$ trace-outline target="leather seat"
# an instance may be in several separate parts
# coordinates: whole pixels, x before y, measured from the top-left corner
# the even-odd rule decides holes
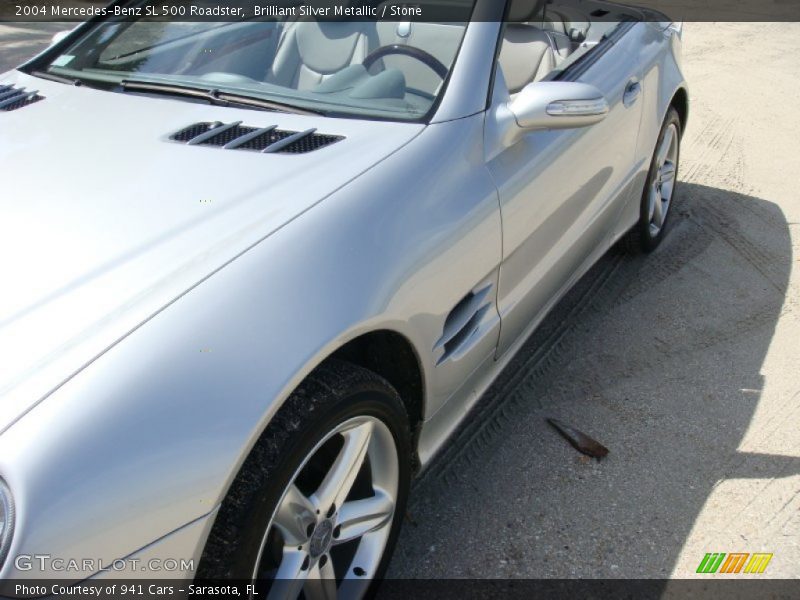
[[[406,23],[390,21],[365,21],[301,20],[287,25],[277,49],[273,63],[266,76],[267,82],[294,89],[313,90],[321,83],[350,65],[361,64],[369,53],[379,47],[397,44],[423,48],[446,65],[452,65],[463,36],[464,26],[456,23]],[[378,61],[373,72],[391,67],[402,72],[408,88],[435,95],[443,80],[422,62],[404,56],[390,55]]]
[[[332,75],[353,64],[360,64],[372,48],[377,47],[374,23],[362,21],[348,21],[302,20],[288,26],[277,50],[275,58],[266,78],[267,82],[294,89],[303,90],[311,89]]]
[[[336,73],[353,64],[360,64],[370,51],[381,45],[376,24],[368,21],[300,20],[287,26],[276,52],[275,58],[266,76],[266,82],[298,90],[309,90]],[[514,0],[510,8],[509,21],[506,25],[499,58],[500,65],[510,92],[516,94],[529,83],[541,79],[556,67],[556,57],[551,40],[545,31],[527,23],[541,18],[546,0]],[[424,68],[417,64],[417,70]]]
[[[556,55],[554,51],[552,41],[546,32],[528,23],[542,18],[545,0],[514,0],[511,5],[499,57],[499,63],[509,90],[512,95],[516,94],[530,83],[542,79],[556,67]]]

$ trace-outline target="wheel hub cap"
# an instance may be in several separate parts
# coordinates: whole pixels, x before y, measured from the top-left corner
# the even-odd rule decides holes
[[[309,552],[312,557],[315,558],[327,552],[331,544],[333,537],[334,525],[330,519],[326,519],[317,525],[310,539],[310,543]]]

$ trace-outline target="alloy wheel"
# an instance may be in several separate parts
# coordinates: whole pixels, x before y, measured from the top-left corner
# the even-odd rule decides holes
[[[655,166],[656,170],[651,183],[648,196],[649,231],[652,238],[657,237],[664,226],[672,200],[676,182],[679,145],[679,134],[676,126],[672,123],[667,129],[657,151]]]
[[[398,454],[393,436],[386,425],[375,417],[363,416],[347,420],[328,433],[305,458],[287,486],[266,530],[253,574],[255,580],[272,580],[268,598],[297,598],[302,593],[307,600],[362,596],[379,566],[391,531],[399,484]]]

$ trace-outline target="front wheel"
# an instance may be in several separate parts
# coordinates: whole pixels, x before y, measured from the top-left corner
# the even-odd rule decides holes
[[[339,361],[329,361],[308,377],[282,407],[245,462],[221,508],[209,538],[198,573],[199,579],[223,579],[258,580],[259,596],[270,598],[314,598],[361,597],[371,592],[373,586],[385,573],[404,513],[410,478],[410,437],[406,413],[397,392],[385,380],[367,370]]]
[[[640,219],[628,234],[624,242],[626,247],[635,251],[651,252],[656,249],[663,239],[666,231],[668,218],[677,182],[680,153],[681,127],[680,117],[674,108],[670,107],[659,135],[646,182],[640,206]]]

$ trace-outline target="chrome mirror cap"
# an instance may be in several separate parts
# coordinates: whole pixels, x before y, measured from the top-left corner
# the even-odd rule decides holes
[[[517,124],[522,130],[564,129],[590,126],[603,120],[609,111],[608,103],[599,90],[591,85],[573,82],[535,82],[522,89],[515,99],[510,102],[509,109],[514,116]]]

